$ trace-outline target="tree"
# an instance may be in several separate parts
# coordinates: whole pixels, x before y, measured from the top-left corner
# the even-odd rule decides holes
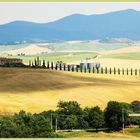
[[[131,107],[133,111],[133,112],[140,113],[140,101],[136,101],[138,100],[134,101],[131,103]]]
[[[105,123],[106,127],[112,130],[118,130],[122,128],[122,107],[121,103],[115,101],[112,101],[108,102],[108,103],[104,113],[105,115]]]
[[[80,117],[82,117],[83,112],[80,106],[80,104],[79,104],[75,101],[70,101],[66,102],[64,101],[60,101],[57,106],[58,107],[57,114],[58,114],[59,126],[61,129],[65,129],[78,128],[80,122],[78,121],[78,117],[82,116]]]
[[[66,129],[72,129],[76,128],[78,121],[77,116],[73,115],[68,115],[70,116],[67,116],[65,120],[65,124],[64,124]]]
[[[37,60],[35,58],[34,61],[35,67],[37,67]]]
[[[72,115],[82,115],[82,110],[79,103],[75,101],[71,101],[65,102],[66,101],[62,101],[58,102],[57,108],[58,107],[59,108],[58,111],[59,114]]]
[[[99,107],[97,106],[95,107],[89,108],[85,108],[84,112],[85,110],[87,113],[86,112],[87,120],[88,122],[90,127],[93,128],[95,128],[97,132],[98,129],[103,127],[104,123],[104,117],[103,113]]]
[[[45,68],[46,67],[45,62],[45,60],[43,60],[43,62],[42,67]]]

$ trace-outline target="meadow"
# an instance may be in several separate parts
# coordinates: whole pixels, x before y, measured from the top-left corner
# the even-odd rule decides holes
[[[137,137],[140,137],[140,128],[138,127],[135,127],[131,128],[125,128],[124,132],[125,132],[123,135],[122,131],[112,132],[108,133],[102,130],[98,131],[100,132],[96,132],[93,130],[85,130],[74,132],[75,131],[71,132],[59,132],[59,134],[60,134],[67,138],[80,138],[78,137],[83,138],[105,138],[103,139],[107,138],[107,140],[110,140],[112,138],[116,138],[114,139],[121,138],[128,138],[132,139],[133,137],[133,139]]]
[[[80,62],[81,60],[85,60],[87,58],[94,58],[98,55],[96,53],[92,52],[55,52],[53,53],[43,54],[33,55],[21,56],[17,56],[15,57],[17,58],[18,58],[22,59],[24,64],[29,64],[29,60],[34,61],[34,60],[38,55],[40,59],[43,60],[53,62],[61,61],[65,63],[72,63],[77,61]],[[11,58],[12,58],[16,56],[13,56],[8,56]]]
[[[105,42],[103,43],[99,41],[85,41],[81,42],[73,42],[71,43],[69,42],[55,43],[49,46],[49,48],[55,51],[74,51],[78,50],[83,51],[102,51],[113,50],[121,48],[125,48],[129,46],[129,44],[125,43],[105,43]]]
[[[102,58],[107,58],[120,59],[134,60],[140,60],[140,52],[136,52],[134,53],[123,53],[115,54],[111,54],[103,55]]]
[[[108,75],[92,74],[84,73],[68,72],[43,69],[11,68],[0,68],[0,106],[1,114],[18,112],[21,110],[32,112],[40,112],[51,109],[55,110],[58,102],[61,100],[67,101],[74,100],[80,103],[82,107],[89,106],[94,106],[99,105],[103,110],[106,105],[108,101],[112,100],[124,102],[128,102],[129,103],[135,100],[140,100],[140,76],[126,76]]]

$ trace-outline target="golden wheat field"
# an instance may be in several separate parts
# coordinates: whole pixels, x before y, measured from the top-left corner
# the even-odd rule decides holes
[[[103,109],[106,105],[108,101],[112,100],[124,102],[130,102],[134,100],[140,100],[140,76],[121,76],[94,74],[75,72],[54,71],[43,69],[38,69],[16,68],[0,68],[0,109],[1,113],[13,113],[22,110],[33,112],[40,112],[46,110],[52,109],[56,109],[57,102],[61,100],[67,101],[72,100],[78,101],[82,107],[99,105]]]

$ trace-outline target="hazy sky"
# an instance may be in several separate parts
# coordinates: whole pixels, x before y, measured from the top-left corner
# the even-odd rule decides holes
[[[104,2],[79,2],[55,2],[36,2],[38,3],[32,2],[11,2],[13,3],[7,2],[0,2],[0,24],[2,24],[16,20],[23,20],[37,22],[41,23],[53,21],[63,17],[69,15],[76,13],[84,14],[88,15],[93,14],[98,14],[103,13],[120,10],[128,9],[132,9],[139,10],[140,12],[140,3],[134,2]]]

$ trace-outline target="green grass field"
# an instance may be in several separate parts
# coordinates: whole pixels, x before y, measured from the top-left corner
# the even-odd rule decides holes
[[[73,43],[64,42],[60,43],[49,43],[49,44],[45,46],[44,44],[43,47],[48,47],[52,50],[55,51],[74,51],[78,50],[83,51],[94,51],[109,50],[113,50],[121,48],[124,48],[130,46],[126,43],[103,43],[96,41],[83,41],[85,42]],[[25,47],[31,45],[29,44],[18,44],[16,45],[0,45],[0,49],[1,51],[6,50],[11,50]],[[39,46],[39,43],[38,44]]]
[[[108,101],[112,100],[131,103],[134,100],[140,100],[140,76],[120,76],[95,74],[81,73],[72,72],[56,71],[49,71],[45,69],[38,69],[16,68],[0,68],[0,109],[1,113],[9,112],[10,113],[17,112],[21,110],[32,112],[40,112],[51,109],[56,109],[57,103],[61,100],[67,101],[74,100],[80,103],[82,107],[89,106],[94,106],[99,105],[103,109],[104,109]]]
[[[125,53],[115,54],[111,54],[103,55],[102,58],[110,58],[119,59],[123,59],[136,60],[140,60],[140,52],[136,53]]]
[[[94,51],[109,50],[114,50],[116,49],[128,47],[128,44],[126,43],[102,43],[95,41],[97,42],[84,41],[86,42],[76,43],[71,43],[73,44],[65,42],[63,43],[58,43],[50,45],[50,48],[55,51],[72,51],[79,50],[83,51],[83,50],[87,51],[86,50],[90,51]]]
[[[97,56],[97,54],[92,52],[77,52],[73,53],[75,52],[69,53],[62,53],[56,52],[58,53],[53,53],[43,54],[37,55],[21,56],[17,56],[16,57],[17,58],[19,58],[23,59],[23,63],[28,64],[29,64],[29,60],[34,61],[34,60],[38,55],[40,59],[43,60],[43,59],[47,61],[53,62],[62,61],[66,63],[71,63],[77,61],[81,61],[83,59],[89,58],[93,58]],[[10,58],[13,57],[15,57],[16,56],[14,56],[10,56]]]
[[[125,132],[123,135],[122,131],[114,132],[107,132],[100,130],[99,132],[89,131],[88,130],[68,132],[61,132],[57,133],[65,137],[66,138],[116,138],[114,139],[119,138],[129,138],[134,139],[132,138],[140,137],[140,128],[138,127],[135,127],[131,128],[126,128],[124,132]]]

